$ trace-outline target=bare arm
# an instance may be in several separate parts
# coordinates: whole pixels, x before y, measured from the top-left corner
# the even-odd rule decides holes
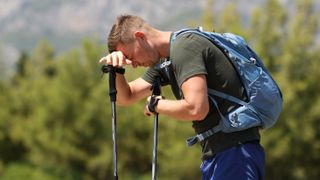
[[[150,84],[141,78],[139,78],[129,83],[126,80],[124,75],[116,73],[116,78],[117,100],[116,104],[121,105],[128,105],[133,103],[141,99],[146,97],[151,94],[150,87],[151,89],[151,84]],[[101,58],[99,62],[100,64],[104,63],[112,65],[115,67],[122,67],[126,65],[132,65],[132,61],[127,59],[126,58],[121,51],[116,51],[106,56]]]
[[[118,75],[116,81],[116,87],[118,92],[117,95],[117,104],[120,105],[129,105],[146,97],[151,94],[150,87],[151,89],[151,84],[150,84],[141,78],[139,78],[129,83],[128,84],[123,75]]]
[[[205,75],[196,75],[186,80],[182,85],[182,90],[184,95],[184,99],[180,100],[167,100],[165,99],[159,100],[157,107],[156,105],[156,110],[158,113],[167,115],[173,117],[177,119],[189,121],[194,120],[203,120],[208,113],[209,109],[209,104],[208,100],[206,80]],[[148,112],[147,107],[145,111],[146,115]]]

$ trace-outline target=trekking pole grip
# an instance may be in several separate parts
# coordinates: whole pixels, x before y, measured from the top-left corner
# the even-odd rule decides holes
[[[124,74],[125,70],[122,68],[118,68],[111,65],[103,65],[101,69],[103,73],[109,73],[109,90],[110,100],[113,102],[117,101],[116,100],[116,96],[117,92],[116,87],[116,73]]]

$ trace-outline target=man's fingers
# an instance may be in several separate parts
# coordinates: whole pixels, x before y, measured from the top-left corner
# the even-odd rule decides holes
[[[108,64],[112,64],[109,62],[112,62],[111,57],[108,55],[103,57],[99,60],[99,64],[105,63]]]
[[[151,114],[148,108],[148,104],[146,104],[144,110],[144,115],[149,116],[151,116]]]
[[[126,58],[123,54],[124,53],[119,52],[118,54],[117,52],[118,58],[118,64],[121,68],[124,64],[125,66],[125,62]]]
[[[101,64],[105,62],[106,62],[106,57],[107,56],[103,57],[99,60],[99,64]]]
[[[106,55],[108,56],[103,57],[99,60],[99,64],[105,63],[116,67],[121,67],[125,65],[133,65],[133,62],[125,57],[123,53],[120,51],[114,51],[116,52],[111,52],[113,53]]]
[[[132,61],[127,59],[125,59],[125,63],[128,65],[131,65],[132,63]]]
[[[119,58],[117,53],[113,52],[111,55],[112,59],[112,65],[114,66],[118,66]]]

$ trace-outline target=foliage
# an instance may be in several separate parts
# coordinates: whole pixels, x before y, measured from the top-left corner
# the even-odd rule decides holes
[[[319,15],[314,8],[314,1],[308,0],[294,1],[293,9],[288,9],[281,4],[279,0],[268,0],[263,8],[257,8],[252,12],[250,24],[247,26],[240,26],[239,19],[237,19],[240,15],[236,15],[234,10],[221,14],[221,18],[216,14],[212,15],[222,21],[213,21],[213,26],[219,31],[224,31],[229,30],[228,27],[233,31],[247,38],[250,44],[261,57],[281,87],[284,99],[283,111],[279,121],[276,126],[271,129],[262,132],[262,142],[266,151],[267,168],[266,179],[315,179],[320,178],[318,161],[320,160],[319,151],[319,119],[320,113],[318,104],[320,100],[319,86],[316,82],[319,75],[317,68],[320,64],[319,44],[316,39],[319,32],[318,19]],[[235,8],[231,3],[228,8]]]
[[[36,47],[31,55],[23,54],[18,62],[15,76],[11,80],[11,82],[2,86],[0,100],[1,105],[0,116],[0,175],[1,179],[17,180],[22,178],[31,179],[108,179],[112,174],[111,112],[107,86],[107,76],[102,77],[98,60],[103,54],[104,49],[92,41],[84,41],[81,50],[74,50],[62,55],[56,55],[51,45],[44,41]],[[118,129],[119,167],[120,177],[126,179],[149,179],[151,170],[153,121],[143,115],[143,101],[129,108],[125,107],[118,107]],[[164,143],[159,143],[159,164],[173,168],[175,162],[168,159],[179,160],[185,156],[197,157],[193,151],[186,151],[176,158],[170,151],[178,152],[184,147],[183,138],[193,132],[189,125],[180,130],[175,122],[164,123],[168,120],[160,116],[160,126],[159,141]],[[164,168],[158,172],[166,177],[175,172],[177,178],[186,176],[184,171]],[[127,68],[128,80],[132,79],[142,73],[142,69],[135,71]],[[177,129],[181,135],[174,137]],[[180,145],[174,146],[179,137]],[[197,173],[191,171],[190,176]],[[183,165],[189,168],[190,164]],[[167,134],[174,138],[168,138]],[[196,163],[190,166],[198,166]]]
[[[100,65],[96,62],[104,53],[104,48],[93,40],[87,40],[82,43],[81,49],[75,49],[63,54],[57,54],[47,41],[41,41],[31,54],[23,53],[20,58],[14,76],[7,81],[0,81],[0,179],[8,180],[33,179],[31,180],[44,179],[87,180],[112,179],[111,109],[108,94],[107,75],[101,77]],[[266,179],[315,179],[320,176],[319,172],[320,148],[319,135],[320,103],[319,84],[316,83],[320,73],[317,69],[320,65],[319,45],[316,41],[316,34],[319,33],[317,14],[313,8],[314,1],[308,0],[294,1],[294,9],[289,10],[281,4],[279,0],[269,0],[260,8],[254,10],[248,23],[243,22],[236,7],[230,3],[219,15],[210,9],[214,5],[214,1],[209,0],[203,18],[203,26],[207,29],[214,29],[218,32],[231,31],[244,36],[261,57],[281,87],[284,98],[284,107],[279,121],[274,128],[262,132],[262,143],[265,147],[267,171]],[[143,116],[143,101],[129,107],[117,107],[117,126],[119,177],[123,179],[150,179],[151,173],[153,118]],[[158,162],[159,168],[158,177],[162,179],[199,179],[200,148],[187,148],[184,143],[185,138],[193,134],[190,123],[177,122],[170,118],[160,115],[159,128]],[[131,80],[141,75],[144,70],[127,68],[126,77]],[[166,87],[163,93],[168,98],[173,98],[170,89]]]

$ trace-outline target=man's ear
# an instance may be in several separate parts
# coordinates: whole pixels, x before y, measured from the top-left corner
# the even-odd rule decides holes
[[[135,31],[134,34],[135,39],[136,38],[140,38],[145,39],[145,33],[142,31]]]

